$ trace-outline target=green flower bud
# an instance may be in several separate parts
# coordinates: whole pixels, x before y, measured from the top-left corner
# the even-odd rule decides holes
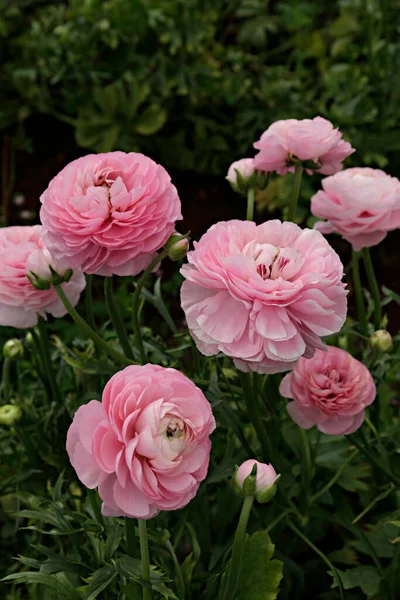
[[[15,338],[7,340],[3,347],[3,356],[6,358],[14,359],[22,357],[24,353],[24,349],[23,344],[20,339]]]
[[[7,404],[0,407],[0,425],[12,426],[15,423],[21,418],[22,414],[21,410],[18,406],[11,404]]]
[[[378,350],[382,352],[387,352],[392,346],[392,338],[389,332],[385,330],[381,329],[375,331],[371,336],[369,341],[371,348]]]
[[[168,253],[169,258],[174,262],[182,260],[186,255],[188,251],[189,247],[189,239],[190,241],[189,233],[182,235],[176,232],[170,236],[170,237],[164,247],[164,248]]]

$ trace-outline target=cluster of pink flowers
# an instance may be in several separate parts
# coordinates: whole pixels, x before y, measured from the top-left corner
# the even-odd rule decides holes
[[[238,370],[273,373],[294,370],[282,380],[281,395],[292,400],[288,405],[289,415],[304,429],[316,424],[321,431],[331,434],[348,434],[358,429],[364,418],[364,409],[375,399],[375,388],[370,371],[345,351],[323,345],[322,337],[339,332],[346,318],[347,301],[341,261],[321,233],[338,232],[357,249],[379,243],[389,230],[400,227],[400,181],[378,170],[355,168],[340,172],[344,159],[355,151],[330,122],[318,116],[314,119],[277,121],[270,126],[255,144],[257,156],[233,162],[227,176],[233,186],[256,186],[257,172],[285,174],[300,164],[310,173],[316,171],[326,176],[321,189],[312,199],[312,214],[328,221],[317,223],[315,229],[302,229],[292,222],[269,221],[258,226],[253,222],[236,220],[214,224],[195,245],[182,269],[181,303],[192,336],[200,351],[208,357],[221,352],[232,358]],[[0,229],[0,324],[21,327],[34,327],[40,315],[62,316],[66,312],[51,284],[38,289],[31,283],[32,277],[50,281],[50,267],[60,275],[73,268],[72,275],[61,284],[70,304],[76,305],[86,282],[82,273],[104,275],[136,275],[146,268],[174,233],[176,221],[182,218],[179,196],[165,168],[140,153],[113,152],[86,156],[70,163],[52,180],[41,198],[41,226]],[[94,400],[78,409],[68,433],[67,449],[71,462],[84,486],[97,489],[103,501],[103,515],[151,518],[161,510],[180,509],[192,499],[207,472],[211,445],[209,437],[215,426],[209,402],[193,383],[176,370],[149,365],[131,366],[113,376],[104,389],[102,403]],[[277,476],[272,466],[258,463],[257,485],[260,490],[273,485]],[[240,486],[249,474],[255,461],[246,461],[236,474]],[[170,257],[180,259],[187,249],[187,239],[179,239]]]

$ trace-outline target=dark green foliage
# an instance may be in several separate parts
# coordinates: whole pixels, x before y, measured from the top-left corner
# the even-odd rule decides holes
[[[325,116],[341,129],[357,149],[356,163],[383,167],[390,161],[390,170],[395,172],[398,167],[400,113],[398,109],[400,82],[400,57],[396,0],[338,0],[329,3],[312,0],[119,0],[97,0],[44,3],[38,0],[13,2],[2,0],[0,18],[0,131],[19,132],[19,144],[29,148],[37,142],[22,136],[25,120],[43,112],[69,123],[74,130],[77,144],[88,151],[141,150],[157,158],[168,168],[222,173],[231,161],[250,152],[252,144],[269,124],[279,118]]]

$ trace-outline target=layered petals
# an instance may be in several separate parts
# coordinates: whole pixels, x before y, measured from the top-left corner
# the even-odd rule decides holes
[[[0,325],[21,328],[33,327],[37,324],[39,317],[47,318],[48,313],[58,318],[68,313],[53,287],[49,285],[49,289],[36,289],[27,277],[33,273],[44,281],[49,280],[51,276],[50,265],[61,275],[65,274],[66,266],[62,261],[56,261],[45,246],[43,239],[43,228],[39,225],[34,226],[13,226],[0,229]],[[80,269],[75,269],[69,281],[61,284],[62,289],[73,306],[77,305],[81,293],[85,286],[85,279]]]
[[[282,175],[295,169],[293,159],[303,161],[313,161],[316,165],[316,170],[325,175],[331,175],[341,170],[343,160],[355,151],[348,142],[342,139],[342,133],[333,127],[332,123],[321,117],[316,117],[312,120],[308,119],[301,120],[293,119],[275,121],[263,134],[259,141],[253,145],[259,151],[254,160],[254,165],[256,169],[267,172],[274,171]]]
[[[325,234],[336,232],[349,242],[356,251],[379,244],[386,236],[387,232],[400,228],[400,181],[380,170],[368,168],[351,168],[326,178],[322,182],[323,190],[318,191],[311,199],[311,211],[316,217],[328,220],[315,223],[315,228]]]
[[[201,391],[179,371],[149,364],[144,366],[131,366],[115,374],[105,386],[101,403],[94,400],[79,408],[69,429],[67,439],[67,451],[71,462],[80,480],[89,488],[97,487],[103,502],[102,512],[106,516],[125,516],[146,519],[152,518],[161,510],[175,510],[183,507],[194,497],[201,482],[207,474],[211,444],[209,436],[216,427],[210,405]]]
[[[280,386],[280,392],[282,396],[293,400],[287,404],[288,413],[297,424],[304,429],[308,429],[316,425],[321,432],[333,435],[345,435],[355,432],[362,424],[365,416],[364,409],[374,401],[376,394],[376,388],[370,371],[361,363],[344,350],[334,347],[329,347],[325,353],[318,349],[312,359],[308,360],[300,358],[293,371],[284,377]]]
[[[185,279],[181,289],[181,302],[189,328],[199,350],[208,356],[222,352],[232,357],[239,370],[263,373],[274,373],[292,369],[301,356],[311,357],[316,348],[323,347],[320,337],[340,331],[346,316],[347,306],[345,286],[342,282],[343,268],[340,259],[318,231],[299,228],[296,224],[274,220],[258,226],[251,222],[236,221],[220,222],[210,228],[188,255],[188,263],[180,269]]]
[[[80,267],[85,272],[108,276],[114,273],[118,275],[135,275],[147,267],[175,229],[175,222],[182,218],[179,197],[166,170],[146,156],[139,153],[117,152],[85,156],[70,163],[53,179],[41,197],[42,205],[40,215],[45,231],[46,244],[57,259],[62,259],[67,266],[73,268]]]

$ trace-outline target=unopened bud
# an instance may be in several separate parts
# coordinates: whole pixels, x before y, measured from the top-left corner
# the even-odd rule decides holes
[[[21,418],[22,414],[21,410],[18,406],[11,404],[7,404],[0,407],[0,425],[12,426],[15,423]]]
[[[188,251],[189,247],[189,239],[190,241],[189,233],[184,235],[183,235],[176,232],[171,235],[164,248],[168,253],[169,258],[173,261],[178,261],[183,259],[186,255]]]
[[[387,352],[392,346],[392,338],[389,332],[385,330],[381,329],[375,331],[370,338],[369,342],[371,347],[382,352]]]
[[[257,172],[253,165],[253,159],[249,158],[243,158],[233,163],[229,168],[228,173],[226,178],[234,191],[242,195],[246,196],[249,188],[254,187],[257,177]]]
[[[22,357],[24,353],[24,349],[23,344],[18,338],[14,338],[8,340],[3,347],[3,355],[5,358],[14,359],[20,357]]]
[[[233,479],[234,490],[244,496],[255,495],[258,502],[265,503],[271,500],[275,494],[277,489],[277,485],[280,475],[277,475],[272,465],[259,462],[253,459],[244,462],[237,470]]]

